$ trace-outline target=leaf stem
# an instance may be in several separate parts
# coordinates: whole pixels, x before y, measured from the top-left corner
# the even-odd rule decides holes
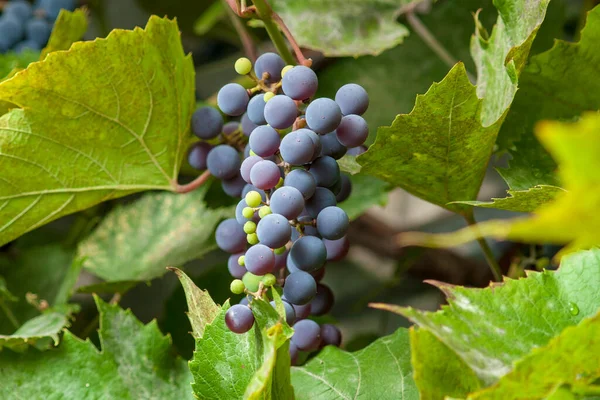
[[[277,15],[272,10],[266,0],[253,0],[257,15],[263,21],[266,30],[277,50],[287,64],[295,64],[294,58],[288,47],[282,34],[274,20],[273,15]]]
[[[6,304],[3,299],[0,299],[0,307],[4,312],[9,320],[13,326],[17,329],[21,326],[18,320],[10,309]]]
[[[281,17],[276,13],[272,10],[272,17],[275,22],[279,25],[279,27],[283,32],[288,41],[293,49],[299,64],[309,67],[312,65],[312,61],[310,59],[306,59],[293,35]]]
[[[484,238],[480,237],[477,241],[480,247],[483,252],[487,262],[494,277],[494,280],[498,282],[502,282],[502,271],[500,267],[495,258],[491,249]],[[471,211],[468,215],[463,215],[468,225],[476,230],[476,222]]]
[[[246,56],[254,63],[257,57],[256,50],[252,38],[247,30],[240,20],[235,12],[229,6],[226,0],[222,0],[225,4],[225,8],[228,15],[242,43]]]
[[[180,193],[188,193],[200,187],[209,179],[211,175],[210,171],[207,170],[204,172],[191,182],[187,184],[183,185],[177,184],[175,192]]]
[[[406,14],[406,18],[409,24],[412,28],[432,51],[445,63],[451,68],[459,61],[454,57],[449,52],[436,38],[415,14],[413,10],[409,10]],[[467,76],[472,83],[476,83],[476,78],[471,73],[467,71]]]

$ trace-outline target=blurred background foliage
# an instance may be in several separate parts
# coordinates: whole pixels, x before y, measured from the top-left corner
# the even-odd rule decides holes
[[[344,347],[352,351],[361,348],[376,338],[409,323],[395,314],[367,308],[367,303],[375,301],[433,310],[444,300],[438,290],[424,283],[425,278],[471,286],[486,286],[490,276],[479,248],[474,244],[449,251],[398,247],[392,240],[394,234],[407,230],[438,232],[453,230],[465,225],[462,219],[397,189],[390,192],[384,184],[374,186],[367,176],[365,184],[355,183],[354,196],[370,199],[352,205],[359,214],[369,205],[375,204],[353,222],[350,233],[352,248],[346,261],[328,265],[324,280],[336,294],[335,306],[329,318],[339,323],[344,333]],[[192,54],[196,70],[196,92],[199,103],[209,98],[224,84],[236,78],[232,63],[244,53],[231,17],[220,0],[90,0],[85,3],[89,9],[91,26],[84,39],[106,36],[111,29],[144,26],[151,14],[177,17],[185,50]],[[416,95],[426,92],[431,84],[441,80],[451,67],[437,55],[401,14],[396,21],[408,28],[408,34],[401,43],[375,56],[328,58],[315,51],[306,51],[314,60],[320,81],[319,96],[333,97],[338,88],[348,82],[358,83],[368,90],[371,102],[365,117],[369,123],[372,143],[377,127],[391,124],[397,114],[411,112]],[[19,274],[19,265],[28,264],[28,276],[16,279],[28,284],[13,291],[17,297],[36,290],[55,297],[60,291],[59,282],[80,271],[70,267],[76,243],[90,233],[106,213],[120,203],[130,204],[140,196],[132,196],[121,200],[107,202],[78,214],[62,218],[3,247],[0,256],[0,272]],[[125,285],[121,306],[130,308],[144,322],[157,318],[163,332],[171,334],[176,347],[185,358],[191,357],[194,343],[189,331],[184,293],[173,273],[144,283]],[[418,7],[420,21],[454,58],[465,63],[467,71],[474,75],[475,69],[469,51],[469,42],[474,30],[473,13],[481,8],[480,21],[489,32],[497,16],[491,0],[439,0],[435,3],[423,2]],[[595,3],[587,0],[552,0],[546,19],[534,43],[532,55],[549,49],[555,38],[575,40],[585,14]],[[218,304],[230,297],[226,255],[219,251],[212,251],[200,259],[183,266],[199,287],[206,288]],[[557,249],[547,246],[524,246],[517,243],[492,242],[492,246],[505,272],[517,275],[525,268],[535,268],[539,259],[551,257]],[[71,330],[82,337],[94,334],[97,324],[96,309],[89,294],[79,293],[73,299],[82,306]],[[482,200],[505,193],[506,186],[492,167],[506,164],[506,156],[501,154],[494,158],[480,195]],[[208,208],[218,208],[235,203],[223,194],[219,184],[212,182],[205,199]],[[262,53],[273,49],[263,28],[244,26]],[[491,209],[478,209],[477,220],[514,216],[510,213]],[[84,271],[79,277],[78,287],[101,284],[98,278]],[[35,308],[29,304],[19,304],[19,316],[33,315]],[[14,329],[3,317],[0,321],[0,334],[10,334]],[[47,248],[53,243],[59,243],[60,247]],[[107,292],[104,297],[109,300],[113,294]],[[184,167],[183,172],[191,175],[190,169]],[[37,273],[44,281],[36,282]],[[288,9],[286,16],[294,15]]]

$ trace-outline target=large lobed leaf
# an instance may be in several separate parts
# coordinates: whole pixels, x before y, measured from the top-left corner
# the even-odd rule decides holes
[[[191,58],[184,55],[176,22],[152,17],[145,28],[131,31],[115,30],[105,39],[76,43],[68,51],[51,53],[41,62],[31,64],[27,69],[0,84],[0,99],[21,106],[0,117],[0,166],[4,172],[0,185],[0,245],[22,234],[59,217],[86,208],[103,201],[139,191],[153,189],[175,190],[178,170],[184,153],[184,139],[188,131],[190,116],[194,106],[194,72]]]
[[[95,298],[100,315],[100,341],[103,349],[100,353],[90,341],[83,341],[66,331],[62,344],[57,348],[40,354],[32,351],[21,354],[6,352],[0,352],[0,374],[3,378],[0,384],[0,397],[36,399],[43,393],[51,398],[78,399],[163,399],[171,398],[184,399],[193,399],[189,384],[191,377],[184,361],[173,355],[170,339],[162,335],[154,321],[145,326],[134,317],[130,311],[126,311]]]
[[[376,55],[401,43],[409,32],[405,26],[397,22],[397,18],[408,4],[423,1],[399,0],[359,0],[348,1],[330,0],[326,1],[316,0],[297,1],[293,0],[271,0],[270,4],[286,23],[296,39],[301,46],[321,51],[327,56],[339,57],[343,56]]]
[[[419,398],[412,374],[408,329],[400,328],[394,334],[380,338],[362,350],[353,353],[344,351],[336,347],[328,346],[304,366],[292,368],[292,381],[296,390],[296,396],[297,400],[352,399],[362,398],[383,399],[410,400]]]
[[[211,237],[220,220],[233,214],[234,210],[230,207],[211,209],[207,207],[204,201],[208,185],[187,194],[181,194],[166,192],[156,192],[148,193],[138,200],[126,205],[113,209],[87,238],[78,245],[78,257],[85,257],[84,268],[109,282],[150,280],[164,274],[167,266],[181,265],[193,259],[200,257],[216,247]]]
[[[56,20],[50,37],[46,46],[41,53],[41,59],[43,60],[47,54],[55,51],[68,50],[74,42],[81,40],[87,30],[88,24],[87,17],[85,9],[78,9],[71,12],[62,8]]]
[[[407,115],[399,115],[391,126],[379,128],[377,140],[367,153],[357,158],[364,171],[402,188],[428,201],[467,216],[471,211],[471,205],[451,202],[475,200],[481,184],[500,127],[514,97],[518,76],[522,69],[538,29],[543,20],[548,0],[526,1],[515,2],[495,2],[500,15],[489,40],[479,22],[471,47],[478,73],[477,87],[472,86],[461,64],[456,65],[441,82],[433,85],[424,96],[419,96],[412,112]]]
[[[564,259],[558,271],[531,272],[527,278],[512,280],[483,289],[471,289],[440,283],[436,284],[448,295],[448,305],[437,312],[424,312],[410,308],[382,305],[377,306],[406,316],[422,328],[429,331],[454,352],[471,368],[484,383],[491,384],[511,371],[514,362],[529,354],[535,348],[546,345],[568,327],[576,325],[586,318],[597,314],[600,302],[600,293],[597,289],[600,284],[600,249],[577,253]]]

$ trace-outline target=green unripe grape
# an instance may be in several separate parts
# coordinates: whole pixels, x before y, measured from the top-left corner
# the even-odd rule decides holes
[[[238,59],[235,63],[234,67],[236,72],[241,75],[247,75],[252,69],[252,64],[250,60],[247,58],[243,57]]]
[[[242,209],[242,214],[245,218],[250,219],[254,216],[254,210],[250,207],[246,207]]]
[[[280,255],[284,253],[286,251],[286,247],[284,246],[279,248],[278,248],[274,250],[274,252],[276,255]]]
[[[259,241],[258,237],[256,233],[250,233],[252,234],[247,234],[247,241],[250,245],[254,245],[259,243]]]
[[[267,102],[276,95],[272,92],[266,92],[263,98],[265,102]]]
[[[243,281],[239,279],[236,279],[231,282],[230,287],[231,292],[235,294],[240,294],[244,293],[245,287],[245,285]]]
[[[243,228],[245,233],[247,234],[251,234],[255,233],[256,229],[256,223],[255,223],[252,221],[248,221],[244,224]]]
[[[281,188],[283,186],[284,182],[283,178],[280,178],[276,186],[274,187],[277,189]]]
[[[267,273],[269,274],[265,274],[262,278],[262,281],[265,286],[270,287],[276,284],[276,278],[273,274]]]
[[[246,272],[242,278],[242,281],[247,289],[252,292],[254,292],[258,291],[260,282],[261,282],[263,277],[255,275],[249,272]]]
[[[284,77],[284,76],[288,71],[294,67],[293,65],[287,65],[282,69],[281,74],[281,76]]]
[[[256,156],[256,153],[254,151],[250,150],[249,153],[250,156]]]
[[[268,206],[264,206],[259,209],[259,216],[260,218],[264,218],[265,216],[270,214],[272,213],[270,207]]]
[[[244,257],[243,255],[238,258],[238,264],[241,266],[245,266],[245,255]]]
[[[257,207],[261,204],[262,198],[260,194],[256,191],[251,191],[246,194],[245,199],[246,202],[249,207]]]

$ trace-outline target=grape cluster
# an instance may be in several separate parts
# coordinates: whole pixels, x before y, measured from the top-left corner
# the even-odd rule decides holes
[[[25,0],[10,0],[4,4],[0,18],[0,54],[12,51],[19,53],[27,49],[36,51],[41,49],[46,46],[51,33],[53,24],[59,14],[61,9],[74,10],[76,5],[74,0],[36,0],[33,5],[29,2]]]
[[[344,259],[349,247],[346,235],[349,223],[348,215],[336,205],[350,196],[351,182],[347,176],[341,174],[336,160],[348,153],[359,154],[368,135],[368,127],[361,115],[366,111],[369,101],[366,91],[357,84],[342,85],[334,99],[320,98],[309,101],[316,94],[318,79],[312,69],[302,65],[288,67],[276,53],[265,53],[256,60],[253,70],[250,60],[241,57],[235,64],[236,71],[255,80],[256,86],[248,90],[236,83],[227,84],[218,92],[217,101],[220,111],[210,107],[200,107],[192,117],[192,130],[202,140],[193,145],[188,158],[190,164],[197,169],[208,169],[212,175],[222,180],[223,190],[230,195],[241,197],[235,212],[235,218],[224,220],[216,229],[216,242],[221,249],[231,254],[227,265],[234,279],[230,286],[233,293],[246,295],[239,304],[232,306],[226,314],[226,325],[235,333],[246,333],[254,324],[251,300],[258,297],[269,298],[269,288],[281,294],[287,321],[295,330],[289,350],[294,364],[299,351],[312,351],[326,345],[341,345],[341,333],[334,325],[326,324],[320,325],[307,317],[325,315],[332,308],[334,297],[330,288],[320,282],[324,275],[326,262]],[[230,117],[242,117],[239,122],[224,122],[221,112]]]

